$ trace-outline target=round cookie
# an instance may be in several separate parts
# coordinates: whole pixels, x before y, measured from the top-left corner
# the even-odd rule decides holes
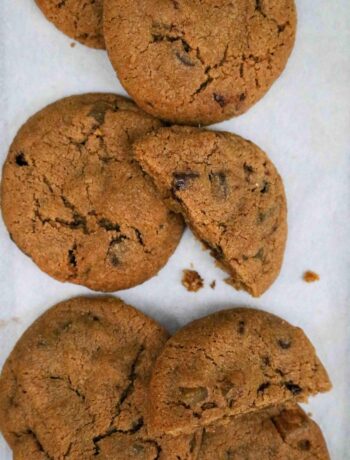
[[[155,359],[167,340],[167,334],[157,323],[118,299],[101,297],[93,298],[79,297],[56,305],[46,312],[23,334],[5,364],[0,379],[0,428],[12,449],[16,460],[56,460],[64,458],[68,460],[156,460],[196,460],[196,451],[200,446],[199,433],[173,438],[152,439],[148,435],[145,423],[147,392],[151,369]]]
[[[283,71],[294,44],[296,25],[296,12],[294,0],[238,0],[234,2],[227,0],[154,0],[137,1],[109,0],[104,7],[104,35],[109,56],[122,84],[138,105],[148,112],[158,117],[181,124],[211,124],[243,113],[262,97]]]
[[[314,348],[301,329],[293,326],[272,314],[252,309],[239,308],[218,312],[193,322],[182,329],[169,339],[154,366],[150,383],[148,425],[150,432],[158,435],[162,434],[177,435],[193,432],[197,428],[209,425],[216,421],[225,422],[229,417],[256,411],[273,405],[282,404],[291,400],[306,401],[308,396],[329,390],[331,386],[327,373],[317,356]]]
[[[135,139],[160,126],[160,122],[141,111],[129,100],[110,94],[91,94],[69,97],[50,105],[29,119],[19,131],[10,149],[3,171],[2,190],[2,213],[11,236],[18,246],[44,271],[58,280],[81,284],[95,290],[110,291],[127,288],[143,282],[157,273],[175,249],[181,237],[183,225],[180,217],[170,212],[159,198],[150,180],[142,172],[131,156],[131,144]]]
[[[236,135],[224,132],[214,132],[185,127],[174,127],[160,129],[137,141],[134,148],[136,157],[144,171],[149,174],[164,200],[173,211],[182,213],[195,234],[210,250],[220,266],[230,274],[229,283],[238,289],[243,289],[255,296],[259,296],[266,291],[278,275],[282,264],[287,234],[287,212],[286,199],[282,180],[275,167],[264,152],[254,144]]]
[[[308,417],[301,408],[296,405],[292,404],[285,407],[276,407],[261,411],[257,413],[244,415],[236,418],[232,418],[227,425],[216,425],[205,428],[202,437],[202,442],[198,460],[283,460],[330,460],[328,450],[321,431],[315,422]]]
[[[37,4],[48,20],[52,22],[57,28],[67,35],[83,44],[93,48],[104,49],[105,45],[103,34],[103,0],[36,0]]]

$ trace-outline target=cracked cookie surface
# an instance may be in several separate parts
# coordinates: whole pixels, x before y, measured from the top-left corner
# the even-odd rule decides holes
[[[136,1],[109,0],[104,6],[104,33],[109,57],[123,85],[139,106],[155,116],[181,124],[211,124],[243,113],[263,96],[284,69],[294,44],[296,25],[296,13],[294,0],[201,0],[156,0]]]
[[[78,283],[95,290],[110,291],[127,288],[138,284],[155,275],[175,249],[181,237],[183,224],[180,218],[169,211],[159,198],[149,178],[145,176],[131,155],[131,143],[140,136],[160,126],[160,122],[141,111],[129,100],[110,94],[91,94],[66,98],[47,107],[28,120],[19,131],[11,147],[3,170],[2,189],[2,211],[5,222],[12,238],[23,252],[30,256],[41,269],[58,280]]]
[[[197,320],[182,329],[169,339],[155,363],[150,384],[149,399],[148,427],[151,433],[159,435],[164,433],[177,436],[214,423],[227,423],[229,417],[249,413],[293,400],[304,402],[312,395],[329,390],[331,386],[327,373],[317,356],[314,348],[302,330],[269,313],[251,309],[238,308],[219,312]]]
[[[37,4],[49,21],[51,21],[56,27],[67,35],[83,44],[93,48],[104,49],[105,47],[103,32],[103,0],[36,0]]]
[[[229,133],[208,131],[185,127],[162,128],[137,141],[134,146],[135,155],[144,171],[149,174],[167,205],[176,212],[182,213],[197,237],[211,250],[211,254],[216,258],[217,264],[231,275],[230,284],[239,289],[244,289],[254,296],[258,296],[267,290],[279,273],[282,264],[287,234],[287,214],[286,199],[282,180],[274,166],[265,153],[254,144],[238,136]]]
[[[0,427],[12,449],[17,460],[44,460],[135,459],[149,460],[178,458],[174,454],[187,450],[190,454],[193,436],[177,439],[170,451],[175,457],[163,456],[162,440],[149,439],[144,422],[147,388],[152,365],[167,339],[167,333],[157,323],[118,299],[108,298],[87,298],[79,297],[56,305],[41,316],[24,334],[15,347],[4,366],[0,379]],[[169,443],[174,440],[164,440],[164,453]],[[109,456],[113,448],[114,454]]]
[[[328,450],[321,431],[315,422],[308,417],[301,408],[294,404],[290,404],[283,407],[274,407],[252,414],[244,415],[230,420],[227,425],[210,426],[204,429],[198,460],[311,460],[330,460]]]

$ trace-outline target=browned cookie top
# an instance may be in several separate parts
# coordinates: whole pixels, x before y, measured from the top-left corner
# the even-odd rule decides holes
[[[269,313],[251,309],[240,308],[218,312],[193,322],[185,327],[170,338],[157,360],[153,368],[149,394],[149,429],[154,434],[165,433],[175,435],[191,432],[195,429],[229,417],[247,413],[292,400],[306,401],[308,396],[329,390],[331,386],[327,373],[316,355],[314,348],[302,330]]]
[[[175,127],[161,129],[136,142],[135,154],[142,167],[151,177],[160,193],[171,209],[183,214],[197,237],[212,250],[212,254],[218,262],[231,276],[231,282],[237,289],[244,289],[254,296],[259,296],[270,286],[277,276],[281,267],[285,246],[287,231],[286,200],[282,181],[276,169],[265,153],[254,144],[238,136],[229,133],[205,131],[196,128]]]
[[[301,408],[294,404],[283,407],[275,407],[255,413],[232,418],[227,425],[214,425],[204,429],[198,460],[330,460],[328,450],[321,431],[315,422],[308,417]]]
[[[151,367],[167,338],[166,332],[156,323],[141,313],[117,299],[107,298],[85,298],[81,297],[58,304],[43,315],[26,331],[12,352],[3,369],[0,380],[0,427],[13,450],[16,459],[62,459],[77,460],[103,457],[100,442],[115,433],[124,435],[131,445],[144,433],[144,414],[147,388]]]
[[[36,2],[47,18],[59,29],[67,35],[83,44],[93,48],[105,48],[102,19],[103,19],[103,0],[36,0]]]
[[[160,126],[160,122],[141,111],[129,100],[110,94],[91,94],[66,98],[47,107],[28,120],[18,133],[11,147],[3,170],[2,191],[2,211],[5,222],[14,241],[41,269],[59,280],[82,284],[95,290],[110,291],[125,288],[141,283],[155,274],[166,262],[178,243],[182,233],[183,225],[180,218],[170,212],[158,197],[151,183],[131,157],[131,142],[155,128]]]
[[[109,0],[104,6],[104,31],[107,49],[112,63],[124,87],[142,108],[152,114],[177,123],[198,124],[211,124],[242,113],[263,96],[284,69],[294,43],[296,27],[296,13],[294,0],[177,0],[151,0],[139,1]]]

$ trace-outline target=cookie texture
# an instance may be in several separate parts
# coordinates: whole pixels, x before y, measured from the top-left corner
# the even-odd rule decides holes
[[[149,395],[149,428],[152,433],[177,435],[191,432],[195,429],[206,426],[218,421],[225,422],[229,417],[252,412],[289,401],[306,401],[309,396],[329,390],[331,386],[327,373],[316,355],[314,348],[301,329],[292,326],[278,317],[258,310],[240,308],[218,312],[193,322],[170,338],[157,360],[152,373]]]
[[[103,0],[36,0],[37,4],[49,21],[50,21],[60,30],[67,35],[83,44],[93,48],[104,49],[105,45],[103,33]]]
[[[110,59],[122,84],[139,106],[153,115],[181,124],[210,124],[243,113],[263,96],[284,69],[294,44],[296,25],[296,13],[294,0],[239,0],[234,2],[227,0],[153,0],[137,1],[109,0],[104,7],[104,34]]]
[[[2,191],[2,211],[5,222],[12,238],[23,252],[30,256],[41,269],[58,280],[82,284],[94,290],[111,291],[131,287],[144,281],[156,274],[167,261],[179,242],[184,227],[180,217],[170,212],[159,198],[149,178],[145,176],[131,155],[131,143],[140,136],[160,126],[160,122],[141,111],[129,100],[110,94],[90,94],[66,98],[47,107],[29,119],[19,131],[11,147],[3,170]]]
[[[252,414],[244,415],[233,419],[225,426],[215,425],[205,428],[202,437],[202,442],[198,460],[282,460],[330,460],[328,450],[321,431],[315,422],[308,417],[301,408],[296,405],[288,405],[284,407],[274,407]]]
[[[144,171],[150,175],[163,199],[172,210],[182,213],[197,237],[208,247],[220,266],[231,275],[231,284],[238,289],[244,289],[254,296],[258,296],[268,289],[279,273],[283,259],[287,233],[287,218],[286,199],[282,180],[273,164],[262,150],[252,143],[238,136],[225,132],[215,132],[185,127],[163,128],[136,142],[134,152]]]

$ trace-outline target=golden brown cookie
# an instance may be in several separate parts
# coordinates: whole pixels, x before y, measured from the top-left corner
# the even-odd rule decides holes
[[[294,404],[283,407],[274,407],[255,413],[232,418],[227,425],[214,425],[204,429],[200,451],[197,460],[330,460],[328,450],[321,431],[315,422],[308,417],[301,408]]]
[[[189,453],[195,448],[195,436],[191,435],[177,439],[161,440],[149,439],[144,422],[146,407],[147,387],[153,362],[167,339],[167,333],[152,320],[120,300],[111,298],[86,298],[80,297],[58,304],[46,312],[26,331],[13,350],[4,367],[0,379],[0,428],[12,449],[16,460],[56,460],[65,458],[71,460],[123,460],[132,459],[153,460],[157,458],[168,460],[177,459],[176,454]],[[164,453],[170,448],[171,455],[164,457],[156,457],[164,448]]]
[[[165,202],[173,211],[182,213],[197,237],[208,247],[220,266],[231,275],[230,283],[238,289],[244,289],[254,296],[259,296],[270,286],[279,273],[283,258],[287,233],[287,214],[285,193],[282,180],[273,164],[262,150],[252,143],[236,135],[224,132],[214,132],[185,127],[174,127],[160,129],[137,141],[134,149],[136,157],[144,171],[149,174]]]
[[[211,124],[243,113],[262,97],[283,71],[294,44],[296,28],[296,13],[294,0],[164,0],[126,1],[120,0],[109,0],[104,7],[104,35],[110,59],[122,84],[141,108],[155,116],[181,124]]]
[[[290,401],[306,401],[309,396],[329,390],[331,386],[327,373],[316,355],[314,348],[302,330],[269,313],[251,309],[240,308],[218,312],[193,322],[182,329],[169,339],[153,368],[149,394],[149,415],[148,420],[150,432],[158,435],[163,434],[178,435],[192,432],[196,429],[230,417],[248,413]]]
[[[102,19],[103,19],[103,0],[36,0],[37,4],[49,21],[50,21],[60,30],[70,37],[89,47],[103,49],[105,48]]]
[[[19,131],[11,147],[3,171],[2,190],[2,210],[4,219],[11,236],[18,246],[44,271],[58,280],[81,284],[96,290],[111,291],[130,287],[143,282],[157,273],[175,249],[182,234],[183,224],[180,218],[170,212],[158,197],[151,183],[131,157],[131,144],[135,139],[160,126],[160,122],[141,111],[131,101],[112,94],[90,94],[66,98],[50,105],[29,119]]]

